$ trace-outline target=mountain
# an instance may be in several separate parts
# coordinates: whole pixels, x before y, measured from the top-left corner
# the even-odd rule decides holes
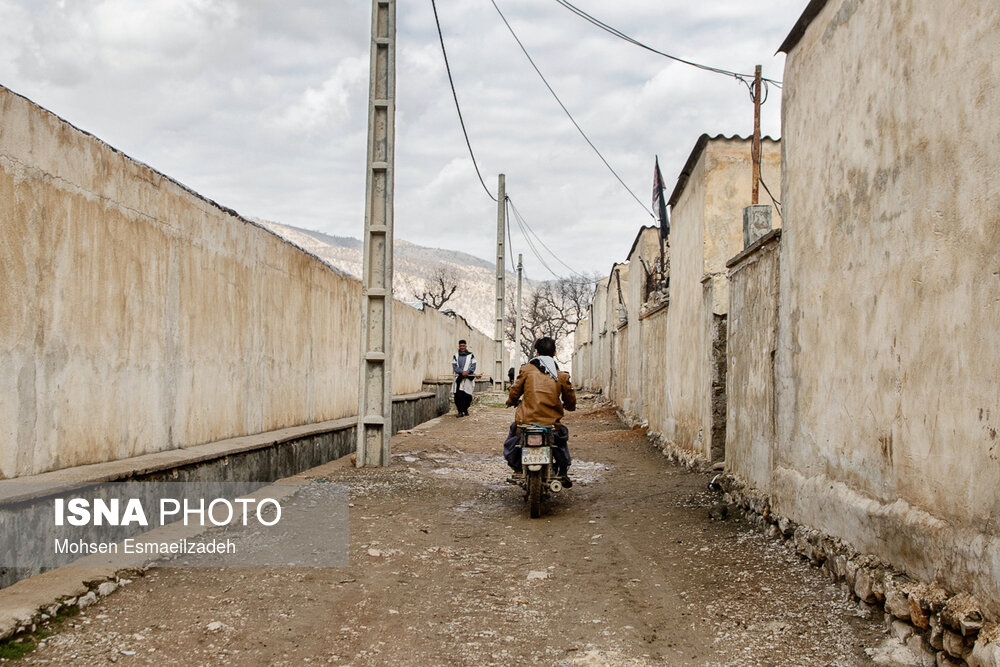
[[[400,239],[394,239],[394,295],[402,301],[416,301],[426,282],[443,269],[454,273],[458,278],[458,289],[444,307],[461,315],[473,326],[491,337],[495,332],[495,265],[483,259],[458,251],[426,247]],[[350,237],[335,236],[260,219],[254,219],[257,223],[346,273],[360,279],[363,265],[363,244],[361,240]],[[512,294],[516,289],[516,275],[507,272],[507,293]],[[492,356],[488,351],[476,352],[481,356]]]

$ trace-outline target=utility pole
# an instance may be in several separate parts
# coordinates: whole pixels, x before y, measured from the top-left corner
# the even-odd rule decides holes
[[[513,362],[515,367],[520,368],[522,357],[521,335],[523,319],[522,288],[523,266],[523,254],[519,254],[517,268],[517,290],[516,319],[514,341],[514,357]]]
[[[394,144],[396,0],[373,0],[368,127],[366,193],[364,233],[363,285],[361,319],[361,350],[356,466],[387,466],[390,462],[390,440],[392,425],[392,380],[391,369],[392,347],[392,323]]]
[[[754,111],[754,125],[752,145],[752,205],[757,205],[759,198],[759,191],[761,160],[760,110],[761,106],[762,74],[762,65],[757,65],[755,69],[755,76],[753,89]]]
[[[504,293],[505,270],[505,212],[506,206],[505,183],[505,174],[498,174],[497,219],[496,306],[495,347],[495,364],[493,376],[493,389],[502,393],[504,372],[503,365],[503,337],[504,329],[503,324],[505,291]]]

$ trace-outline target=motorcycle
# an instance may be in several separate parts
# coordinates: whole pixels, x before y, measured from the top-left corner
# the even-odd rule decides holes
[[[533,424],[519,425],[519,434],[523,475],[518,484],[525,490],[531,518],[539,518],[541,514],[541,502],[552,494],[561,492],[564,484],[555,476],[555,462],[553,454],[555,431],[553,427]]]

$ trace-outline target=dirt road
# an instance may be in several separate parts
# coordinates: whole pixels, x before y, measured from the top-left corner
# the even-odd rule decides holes
[[[479,405],[470,418],[456,419],[454,413],[393,438],[394,464],[386,470],[356,470],[343,460],[310,471],[303,476],[351,484],[351,566],[342,569],[157,569],[68,621],[25,661],[52,664],[301,664],[305,662],[360,665],[867,665],[865,648],[876,646],[882,635],[882,624],[864,618],[820,572],[739,521],[710,521],[707,510],[718,497],[707,489],[708,477],[670,465],[639,431],[621,428],[611,409],[585,405],[569,419],[575,486],[550,505],[543,519],[530,520],[519,489],[503,482],[508,473],[497,451],[513,412]]]

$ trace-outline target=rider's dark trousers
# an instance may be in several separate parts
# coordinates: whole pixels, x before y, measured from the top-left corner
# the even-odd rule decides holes
[[[553,454],[556,465],[556,474],[565,474],[571,464],[571,460],[568,445],[569,433],[567,427],[558,424],[555,431]],[[504,456],[509,466],[516,472],[522,472],[520,438],[517,432],[517,425],[515,421],[511,425],[508,436],[504,443]]]

